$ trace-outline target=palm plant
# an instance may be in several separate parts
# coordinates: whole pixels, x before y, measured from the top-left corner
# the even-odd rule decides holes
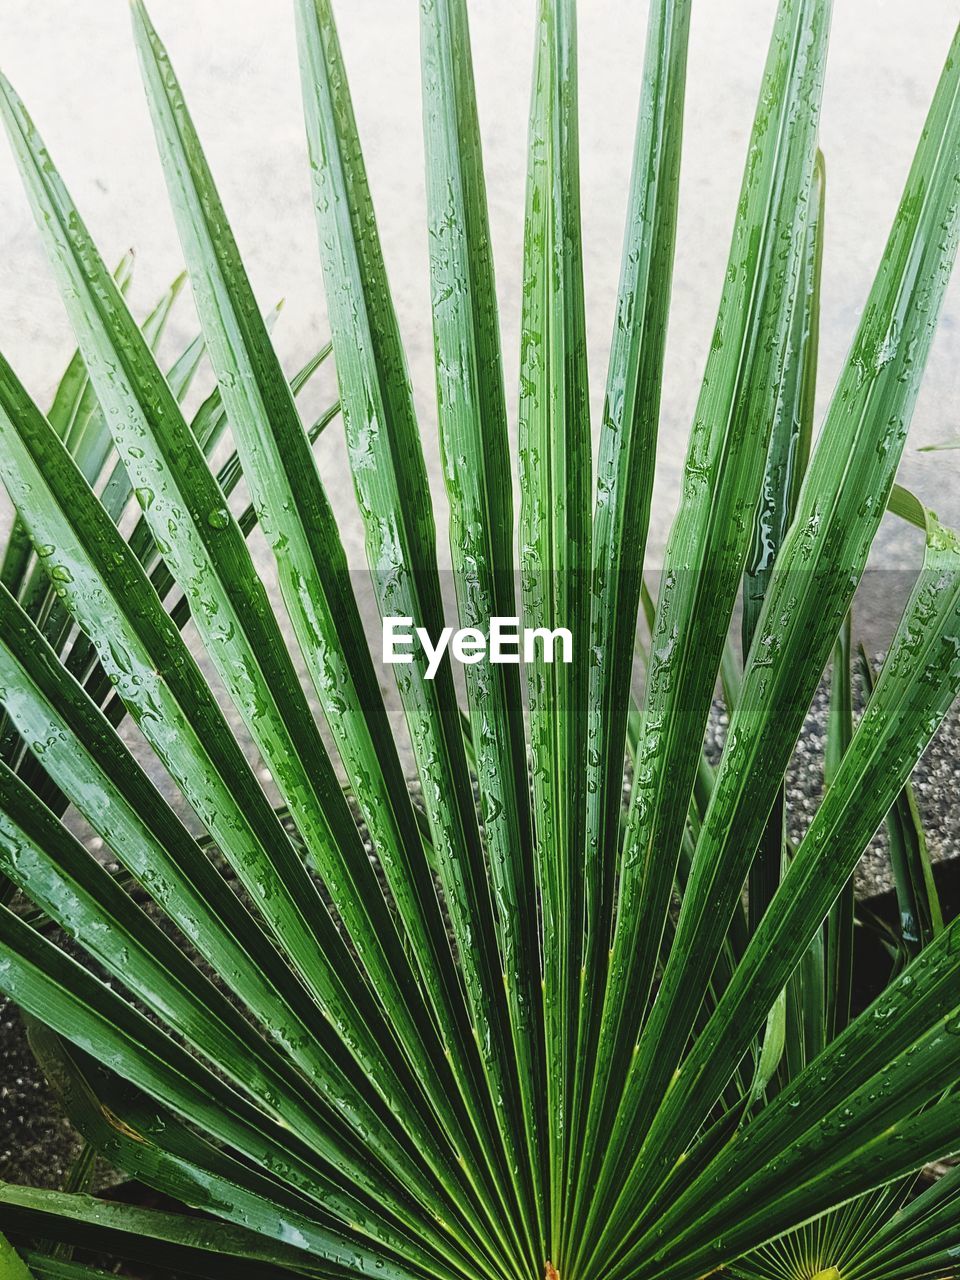
[[[0,1190],[5,1275],[88,1280],[99,1257],[145,1262],[164,1275],[457,1277],[688,1278],[728,1265],[744,1275],[908,1276],[951,1271],[958,1243],[956,1174],[914,1195],[912,1175],[960,1147],[960,926],[942,923],[907,788],[913,768],[960,689],[960,542],[893,481],[960,235],[960,31],[950,50],[878,273],[816,443],[812,441],[824,188],[817,138],[830,2],[779,0],[728,266],[657,601],[642,583],[673,257],[690,0],[652,0],[625,244],[595,482],[592,478],[580,237],[575,0],[540,0],[530,137],[522,324],[517,559],[510,445],[465,0],[421,0],[422,60],[438,405],[459,624],[484,630],[495,615],[574,634],[572,664],[467,665],[465,712],[448,663],[431,681],[420,658],[395,670],[424,805],[418,813],[390,727],[343,547],[310,446],[337,407],[306,431],[293,396],[327,352],[287,383],[165,50],[140,1],[133,0],[135,40],[203,334],[165,374],[153,351],[170,299],[140,328],[101,258],[21,101],[3,80],[0,107],[80,348],[46,417],[0,356],[0,473],[18,513],[0,587],[0,698],[2,702],[0,987],[27,1015],[33,1047],[81,1135],[111,1163],[204,1217],[4,1184]],[[423,450],[329,0],[295,0],[306,123],[343,424],[379,612],[440,632],[444,612]],[[925,530],[925,558],[886,659],[855,723],[848,613],[887,504]],[[850,1018],[854,867],[886,816],[901,837],[899,886],[914,910],[900,970],[868,1010]],[[802,841],[785,838],[784,775],[830,655],[834,655],[826,795]],[[189,829],[117,732],[127,715],[197,819]],[[274,611],[244,539],[257,524],[274,555],[284,617]],[[729,704],[730,730],[715,768],[702,747],[718,676]],[[181,398],[206,352],[218,386],[191,422]],[[630,696],[640,603],[651,617],[642,700]],[[62,822],[79,813],[121,865],[114,874]],[[288,623],[328,731],[322,734],[283,636]],[[247,736],[279,793],[268,797],[246,755]],[[182,632],[189,619],[213,675],[205,678]],[[221,685],[245,726],[234,734],[216,696]],[[228,432],[237,452],[216,472],[213,449]],[[625,755],[633,759],[630,803],[622,802]],[[742,594],[742,647],[730,638]]]

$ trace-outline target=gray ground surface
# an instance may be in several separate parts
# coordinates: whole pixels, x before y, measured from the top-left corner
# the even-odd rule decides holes
[[[283,294],[288,302],[276,339],[292,370],[317,348],[327,332],[306,165],[291,5],[282,0],[153,0],[150,11],[170,47],[259,295],[266,308]],[[0,63],[27,101],[100,245],[112,261],[133,244],[140,254],[132,300],[143,311],[179,268],[181,260],[141,89],[125,4],[76,5],[69,0],[6,0],[0,13]],[[845,0],[836,7],[821,134],[829,172],[820,402],[825,405],[873,277],[936,80],[956,25],[955,0]],[[675,506],[686,439],[714,321],[750,123],[776,0],[712,0],[694,6],[679,237],[651,552],[657,562]],[[394,291],[406,341],[439,512],[443,509],[435,425],[415,0],[343,0],[336,4]],[[589,346],[597,418],[611,328],[647,10],[644,0],[583,0],[580,25],[584,228]],[[516,386],[526,123],[535,6],[531,0],[484,0],[471,6],[509,389]],[[70,350],[65,323],[7,147],[0,142],[0,346],[44,405]],[[960,523],[960,455],[920,456],[916,447],[960,433],[960,362],[957,358],[960,282],[954,281],[913,425],[901,475],[946,519]],[[338,431],[320,445],[321,462],[354,565],[363,564],[362,543]],[[886,569],[912,565],[914,547],[895,521],[886,521],[875,562]],[[864,618],[872,648],[883,645],[887,610],[882,592]],[[173,324],[170,343],[193,335],[188,304]]]

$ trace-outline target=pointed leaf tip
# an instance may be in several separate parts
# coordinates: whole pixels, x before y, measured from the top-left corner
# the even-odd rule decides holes
[[[141,29],[148,39],[154,38],[156,34],[153,24],[143,0],[130,0],[131,15],[135,25]]]
[[[18,102],[19,98],[10,81],[4,72],[0,69],[0,92],[7,101]]]

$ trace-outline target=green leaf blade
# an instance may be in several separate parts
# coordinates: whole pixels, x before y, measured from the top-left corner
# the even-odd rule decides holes
[[[716,328],[687,455],[681,503],[669,537],[651,650],[635,785],[620,864],[620,891],[583,1174],[592,1181],[602,1154],[607,1195],[628,1139],[645,1120],[633,1110],[615,1118],[647,1008],[710,706],[740,579],[747,559],[772,424],[769,409],[784,372],[784,358],[802,280],[809,195],[816,157],[816,132],[823,78],[830,5],[816,0],[783,0],[778,9],[760,96]],[[590,1229],[581,1236],[581,1259],[586,1257],[610,1205],[604,1194],[594,1196]],[[658,1083],[644,1096],[653,1106],[671,1074],[663,1058],[656,1067]]]

